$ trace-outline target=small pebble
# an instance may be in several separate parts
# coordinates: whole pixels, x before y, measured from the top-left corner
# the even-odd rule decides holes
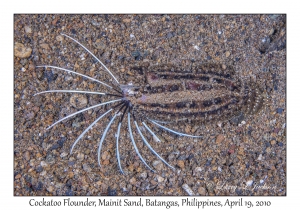
[[[191,131],[191,133],[195,133],[198,129],[199,127],[200,126],[197,125],[193,126],[193,127]]]
[[[135,51],[130,54],[134,57],[135,57],[135,58],[140,56],[140,52],[139,51]]]
[[[142,173],[141,172],[140,176],[142,179],[146,179],[148,175],[146,171]]]
[[[84,154],[83,153],[79,153],[77,156],[77,158],[79,161],[83,161],[84,157]]]
[[[30,159],[30,154],[27,150],[24,154],[24,159],[27,161],[31,160]]]
[[[260,154],[257,160],[260,160],[258,161],[262,160],[262,154]]]
[[[280,130],[280,128],[275,128],[274,131],[274,133],[278,133]]]
[[[228,57],[230,56],[230,52],[228,51],[226,51],[225,56]]]
[[[125,23],[127,23],[131,22],[131,19],[123,19],[122,21]]]
[[[102,164],[105,165],[109,165],[109,160],[104,160]]]
[[[247,187],[248,186],[252,186],[253,182],[253,180],[250,180],[246,182]]]
[[[31,64],[29,64],[29,70],[32,71],[35,69],[35,65]]]
[[[14,50],[14,55],[17,57],[22,58],[26,58],[30,57],[32,50],[30,47],[26,48],[23,44],[19,43],[15,43]]]
[[[170,31],[167,35],[168,40],[169,39],[173,37],[173,33],[171,32]]]
[[[204,183],[206,184],[206,189],[207,189],[209,193],[214,193],[215,187],[215,186],[214,182],[211,181],[209,182]]]
[[[87,97],[85,95],[81,94],[75,94],[71,96],[70,100],[70,104],[75,108],[80,109],[86,106],[88,102],[87,99]]]
[[[277,111],[277,113],[281,114],[283,111],[283,109],[282,108],[278,108]]]
[[[84,171],[89,172],[93,171],[92,170],[91,167],[87,164],[83,164],[83,166],[82,166]]]
[[[40,165],[43,167],[47,167],[48,165],[45,161],[41,161]]]
[[[117,193],[116,189],[110,189],[110,187],[108,187],[108,196],[116,196],[117,194]]]
[[[177,164],[182,170],[185,166],[184,161],[182,160],[179,160],[178,159]]]
[[[21,174],[17,174],[15,177],[15,179],[20,179],[21,178]]]
[[[39,173],[43,171],[43,167],[42,166],[38,166],[36,170],[37,173]]]
[[[235,191],[239,196],[243,195],[243,193],[242,189],[237,188]]]
[[[60,35],[58,35],[57,37],[56,35],[56,40],[59,41],[63,41],[64,40],[64,36]]]
[[[68,165],[71,166],[75,165],[75,161],[70,161],[69,160]]]
[[[151,180],[150,183],[153,185],[157,185],[157,182],[155,180]]]
[[[155,160],[155,162],[154,160],[152,164],[155,169],[159,171],[163,169],[163,165],[162,161],[159,160]]]
[[[52,154],[48,154],[46,158],[46,162],[51,165],[55,163],[56,160]]]
[[[29,34],[33,32],[32,31],[30,27],[28,26],[23,27],[25,28],[25,32]]]
[[[52,193],[54,191],[54,187],[53,186],[49,186],[47,189],[48,192]]]
[[[219,134],[216,139],[216,143],[219,144],[221,144],[224,140],[225,139],[224,135],[220,134]]]
[[[204,187],[199,187],[198,189],[198,193],[203,196],[206,195],[206,191]]]
[[[195,49],[199,51],[201,49],[196,45],[195,44],[194,49]]]
[[[66,141],[66,137],[62,137],[61,139],[56,142],[58,143],[60,147],[63,147],[64,142]]]
[[[182,187],[189,196],[194,196],[195,195],[191,188],[186,184],[183,184]]]
[[[106,151],[104,151],[101,157],[103,159],[101,160],[106,160],[107,156],[108,156],[108,152]]]
[[[207,160],[206,164],[204,165],[209,166],[211,165],[211,160]]]
[[[158,175],[157,174],[157,179],[159,183],[164,181],[164,178]]]
[[[156,142],[161,142],[158,136],[156,135],[154,136],[153,137],[153,141]]]
[[[40,47],[47,50],[50,50],[50,48],[48,44],[44,43],[43,43],[39,45],[41,46]]]
[[[89,150],[91,149],[85,149],[84,153],[85,155],[89,155],[91,151]]]
[[[72,189],[68,189],[70,190],[67,190],[65,196],[74,196],[74,191],[73,193]]]
[[[100,52],[103,52],[104,51],[106,47],[106,43],[100,39],[97,39],[96,42],[93,43],[93,45],[95,48],[100,50]]]
[[[73,178],[74,177],[74,173],[72,171],[68,173],[69,178]]]
[[[201,167],[197,167],[193,170],[196,172],[201,172],[202,170],[202,168]]]
[[[191,126],[190,125],[186,125],[185,127],[185,131],[186,133],[190,133],[191,131]]]
[[[136,179],[137,178],[133,177],[128,181],[133,185],[137,184],[136,183]]]

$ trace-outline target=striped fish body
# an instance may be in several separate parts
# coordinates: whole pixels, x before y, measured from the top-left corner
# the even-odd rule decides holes
[[[141,92],[138,96],[129,98],[135,111],[139,115],[160,121],[175,122],[184,120],[206,122],[214,120],[222,121],[229,119],[242,113],[247,114],[252,114],[257,112],[263,105],[264,99],[259,88],[253,83],[245,83],[235,76],[233,68],[230,66],[225,69],[222,65],[214,64],[206,64],[202,65],[193,65],[187,70],[171,65],[165,65],[153,66],[145,70],[145,74],[147,83],[147,87],[140,87]]]

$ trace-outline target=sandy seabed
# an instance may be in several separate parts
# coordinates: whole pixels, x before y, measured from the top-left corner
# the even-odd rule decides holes
[[[103,15],[14,15],[14,42],[15,46],[14,67],[14,196],[30,195],[189,195],[286,195],[286,15]],[[154,150],[174,167],[175,171],[161,162],[143,143],[136,130],[132,131],[140,152],[149,165],[155,169],[155,174],[144,165],[135,152],[125,122],[120,137],[120,150],[121,162],[125,175],[120,173],[116,156],[116,137],[117,123],[113,123],[103,144],[100,157],[101,167],[98,166],[97,157],[98,144],[102,134],[111,117],[107,115],[85,135],[70,155],[70,148],[77,138],[109,105],[84,112],[60,123],[48,130],[45,128],[61,118],[79,110],[79,106],[88,107],[114,98],[105,96],[93,95],[75,96],[69,93],[51,93],[34,96],[39,91],[63,89],[98,91],[109,91],[105,87],[76,75],[49,68],[39,68],[38,65],[50,65],[70,69],[111,84],[114,80],[86,51],[60,33],[64,33],[76,39],[94,53],[112,72],[122,84],[132,83],[138,86],[144,79],[144,73],[133,70],[135,66],[163,64],[183,65],[187,62],[218,63],[233,67],[240,80],[253,81],[265,88],[264,93],[268,98],[268,102],[259,113],[240,119],[236,122],[184,123],[172,125],[173,129],[203,136],[203,138],[180,137],[151,126],[162,142],[157,142],[149,133],[145,135]]]

